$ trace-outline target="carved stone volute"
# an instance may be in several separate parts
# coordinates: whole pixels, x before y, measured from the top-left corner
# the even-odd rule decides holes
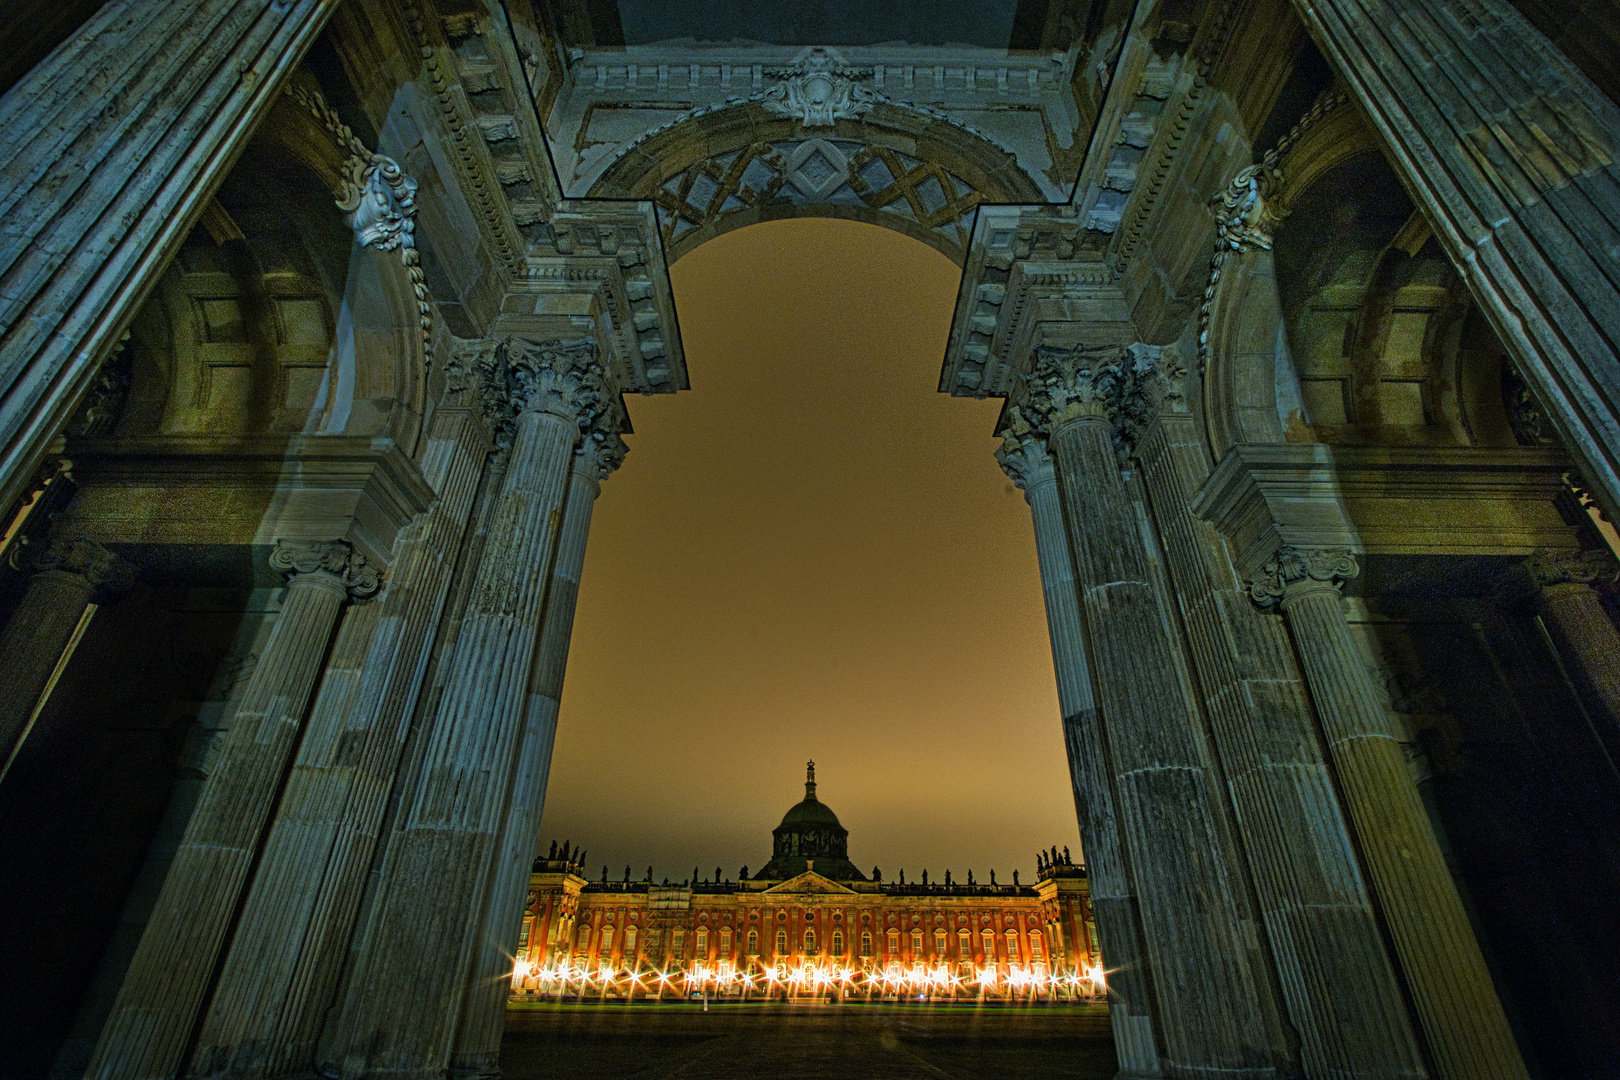
[[[1353,552],[1345,548],[1324,548],[1283,545],[1262,567],[1258,575],[1246,585],[1251,598],[1262,607],[1270,607],[1308,589],[1340,589],[1342,582],[1359,576],[1359,565]]]
[[[621,465],[629,449],[617,429],[616,425],[599,423],[590,430],[584,433],[579,446],[575,451],[573,467],[575,473],[588,477],[597,482],[604,480]]]
[[[81,537],[58,537],[51,538],[41,550],[28,559],[29,565],[37,572],[61,572],[75,574],[85,578],[94,588],[112,591],[126,588],[134,582],[134,571],[127,563],[98,543]]]
[[[1608,551],[1600,549],[1543,553],[1527,558],[1523,566],[1536,587],[1544,588],[1565,584],[1596,586],[1612,584],[1620,579],[1620,565]]]
[[[1221,244],[1229,250],[1238,252],[1252,248],[1270,250],[1275,229],[1287,217],[1287,211],[1278,206],[1277,193],[1282,174],[1273,165],[1263,162],[1245,168],[1236,175],[1225,190],[1215,196],[1210,203]]]
[[[351,598],[358,599],[373,595],[381,584],[378,571],[345,540],[317,541],[278,539],[269,558],[270,566],[288,576],[290,580],[304,578],[343,589]]]
[[[1055,480],[1054,465],[1044,437],[1032,430],[1017,405],[1008,409],[1002,435],[1002,443],[995,455],[1003,470],[1019,489],[1028,492],[1042,484]]]
[[[1128,455],[1160,406],[1178,399],[1185,408],[1182,386],[1187,373],[1172,350],[1167,364],[1165,348],[1136,343],[1131,345],[1077,346],[1068,349],[1042,345],[1036,352],[1032,368],[1025,381],[1026,392],[1018,407],[1024,423],[1049,435],[1069,421],[1085,418],[1104,419],[1112,426],[1116,450],[1122,458]]]
[[[547,412],[571,421],[584,431],[616,405],[611,377],[596,357],[597,347],[594,339],[536,341],[512,336],[504,344],[508,393],[514,413]]]

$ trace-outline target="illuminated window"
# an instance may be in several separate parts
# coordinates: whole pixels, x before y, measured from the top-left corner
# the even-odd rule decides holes
[[[588,925],[579,927],[577,935],[576,944],[577,950],[582,952],[588,949],[591,935],[590,927]]]
[[[899,931],[892,929],[888,931],[888,951],[891,958],[895,957],[899,954],[900,948]]]
[[[611,925],[603,928],[600,945],[599,956],[604,959],[608,958],[611,954],[614,935],[614,929]]]
[[[981,933],[984,959],[985,963],[993,963],[996,958],[995,938],[992,930],[986,928]]]
[[[946,953],[946,943],[947,937],[946,932],[942,929],[937,929],[934,934],[934,954],[936,958],[943,958]]]
[[[814,929],[809,929],[805,931],[804,948],[805,953],[810,954],[814,954],[817,950],[817,941]]]
[[[958,932],[959,943],[958,941],[959,957],[965,961],[970,961],[973,957],[973,946],[970,934],[965,928]]]
[[[1029,936],[1030,949],[1032,962],[1037,963],[1044,962],[1042,934],[1035,932],[1031,932]]]
[[[913,959],[920,960],[923,956],[923,935],[921,930],[913,930],[911,934],[911,950]]]
[[[627,958],[634,958],[637,948],[639,932],[637,926],[630,926],[626,931],[624,942],[624,953]]]
[[[720,952],[722,956],[729,956],[731,952],[732,936],[732,932],[730,928],[723,928],[720,933]]]
[[[696,957],[702,959],[707,957],[708,949],[708,933],[706,928],[699,928],[696,932]]]
[[[862,931],[861,940],[860,955],[863,957],[871,957],[873,944],[870,932]]]
[[[834,931],[832,935],[832,946],[831,951],[834,955],[841,956],[844,952],[844,939],[841,931]]]
[[[677,959],[683,959],[685,955],[685,929],[675,929],[672,935],[672,947],[671,945],[672,956]]]
[[[519,950],[526,949],[528,946],[532,929],[533,920],[529,918],[525,918],[522,923],[518,945]]]
[[[1019,946],[1018,936],[1016,930],[1008,929],[1006,933],[1007,956],[1010,963],[1015,963],[1021,960],[1021,952]],[[1035,935],[1031,935],[1032,941]]]
[[[757,930],[750,929],[747,936],[747,955],[756,957],[759,953],[759,936]]]

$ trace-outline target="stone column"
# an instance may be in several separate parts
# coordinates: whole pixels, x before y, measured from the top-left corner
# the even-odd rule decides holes
[[[1353,849],[1352,837],[1324,760],[1317,726],[1283,626],[1250,603],[1220,537],[1192,513],[1192,499],[1214,468],[1205,441],[1183,395],[1185,372],[1173,347],[1165,349],[1148,384],[1158,410],[1135,447],[1189,639],[1198,681],[1228,783],[1290,1019],[1300,1036],[1302,1064],[1308,1076],[1386,1078],[1428,1075]]]
[[[0,351],[0,505],[10,505],[92,381],[95,369],[180,244],[292,69],[338,4],[332,0],[111,0],[0,99]]]
[[[451,1062],[452,1077],[498,1077],[498,1060],[514,957],[511,951],[520,929],[539,830],[581,576],[593,507],[602,481],[621,464],[627,448],[616,431],[600,430],[589,433],[576,453],[533,667],[530,675],[522,738],[511,788],[510,804],[490,876],[489,892]]]
[[[263,654],[240,701],[214,768],[205,784],[86,1074],[95,1080],[153,1080],[175,1076],[248,878],[265,825],[274,807],[343,603],[349,595],[364,596],[377,590],[377,573],[344,541],[315,542],[279,540],[270,558],[272,567],[290,575],[286,595]]]
[[[345,1076],[439,1077],[447,1066],[487,897],[496,843],[506,819],[510,787],[521,739],[529,680],[575,446],[584,430],[620,407],[591,341],[536,343],[514,339],[507,348],[511,391],[518,410],[510,456],[417,781],[381,864],[376,914],[357,960],[341,1021]]]
[[[1339,583],[1360,573],[1355,557],[1347,550],[1283,546],[1267,564],[1249,592],[1261,605],[1282,604],[1327,740],[1343,798],[1354,822],[1360,846],[1439,1076],[1451,1080],[1522,1080],[1528,1075],[1448,867],[1342,608]]]
[[[449,588],[451,573],[491,444],[477,382],[493,377],[495,343],[481,343],[445,363],[446,392],[432,413],[421,457],[423,476],[437,494],[434,504],[406,529],[396,547],[389,582],[375,603],[375,630],[351,664],[334,655],[293,766],[204,1025],[188,1076],[199,1079],[258,1070],[273,1077],[313,1060],[320,1024],[332,1001],[403,748],[406,731]]]
[[[87,608],[99,589],[127,583],[130,569],[99,544],[82,538],[53,538],[39,555],[31,560],[35,572],[0,641],[0,766],[4,765],[19,745],[40,698]]]
[[[1115,423],[1128,423],[1135,406],[1130,384],[1137,357],[1120,347],[1066,350],[1041,348],[1034,358],[1023,403],[1009,409],[1009,428],[1015,436],[1045,431],[1058,468],[1085,620],[1097,667],[1097,691],[1108,725],[1106,733],[1120,835],[1137,894],[1163,1036],[1162,1061],[1169,1076],[1220,1074],[1230,1077],[1275,1077],[1288,1069],[1271,1042],[1267,976],[1252,969],[1240,915],[1241,870],[1228,864],[1196,709],[1183,693],[1167,611],[1152,579],[1144,536],[1115,453]]]
[[[1586,681],[1605,708],[1612,723],[1620,724],[1620,635],[1593,586],[1614,583],[1620,571],[1613,556],[1604,549],[1539,555],[1526,560],[1525,567],[1538,590],[1538,605],[1549,627],[1573,659],[1580,678]]]
[[[1130,884],[1115,817],[1115,798],[1102,716],[1094,698],[1072,558],[1054,466],[1043,440],[1029,433],[1020,438],[1008,434],[997,456],[1006,472],[1024,492],[1031,507],[1067,753],[1097,932],[1107,974],[1111,1023],[1122,1077],[1156,1077],[1162,1075],[1156,1048],[1154,1005],[1137,901]]]
[[[1620,420],[1611,388],[1620,385],[1620,230],[1620,109],[1506,0],[1294,0],[1294,7],[1318,44],[1362,105],[1402,179],[1561,434],[1583,475],[1611,517],[1620,514]]]

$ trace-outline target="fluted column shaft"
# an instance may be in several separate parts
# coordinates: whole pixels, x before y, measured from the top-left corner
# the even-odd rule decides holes
[[[1233,1078],[1278,1076],[1258,997],[1257,976],[1248,965],[1234,892],[1239,886],[1226,863],[1191,707],[1182,694],[1165,612],[1149,575],[1142,536],[1115,457],[1112,426],[1103,415],[1080,413],[1056,422],[1050,440],[1063,490],[1090,641],[1094,648],[1115,785],[1120,831],[1141,906],[1141,917],[1163,1029],[1165,1071],[1171,1077],[1202,1076],[1216,1069]]]
[[[11,505],[118,334],[190,229],[212,191],[331,12],[338,0],[111,0],[0,99],[0,388],[0,505]]]
[[[477,403],[450,396],[435,409],[422,456],[422,471],[438,498],[400,537],[388,585],[373,606],[372,630],[352,660],[336,648],[300,747],[206,1019],[189,1076],[279,1076],[312,1060],[321,1022],[334,994],[403,747],[407,722],[419,692],[422,668],[445,602],[454,561],[490,446]]]
[[[343,1018],[344,1076],[441,1077],[448,1063],[489,887],[490,870],[506,815],[516,756],[520,749],[527,689],[575,445],[586,413],[609,396],[593,352],[574,342],[566,346],[526,346],[514,358],[525,362],[516,390],[520,405],[508,465],[413,793],[383,859],[377,912],[351,978]]]
[[[1526,566],[1537,587],[1538,606],[1552,630],[1574,660],[1580,678],[1588,684],[1606,710],[1611,723],[1620,724],[1620,633],[1606,611],[1594,585],[1614,583],[1620,569],[1607,551],[1595,550],[1576,553],[1537,556],[1527,560]]]
[[[1031,508],[1067,754],[1097,932],[1107,972],[1111,1023],[1122,1077],[1152,1077],[1161,1075],[1156,1047],[1154,1006],[1138,908],[1120,846],[1103,719],[1094,697],[1071,552],[1055,470],[1044,445],[1036,438],[1010,439],[998,457],[1021,488]]]
[[[349,592],[368,593],[376,589],[376,576],[346,544],[279,541],[271,565],[292,575],[282,607],[194,810],[86,1074],[96,1080],[154,1080],[175,1076],[254,860],[263,829],[274,806],[341,608]]]
[[[1335,578],[1355,574],[1354,559],[1345,552],[1308,552],[1285,548],[1271,564],[1258,595],[1280,597],[1326,736],[1338,780],[1439,1076],[1451,1080],[1523,1080],[1527,1073],[1484,960],[1427,815],[1347,623]]]
[[[1310,1077],[1418,1078],[1427,1075],[1353,850],[1351,836],[1320,749],[1315,720],[1293,661],[1285,627],[1256,608],[1244,592],[1219,537],[1191,513],[1192,498],[1213,467],[1192,416],[1184,412],[1167,412],[1138,440],[1137,451],[1184,620],[1217,749],[1223,763],[1291,1020],[1300,1034],[1302,1063]]]
[[[0,768],[5,764],[21,739],[42,693],[98,588],[120,574],[117,558],[95,543],[80,539],[51,541],[35,564],[36,571],[0,640]]]
[[[513,964],[511,949],[521,925],[544,802],[578,594],[594,503],[606,469],[594,442],[590,440],[575,457],[527,695],[521,744],[511,785],[510,804],[490,876],[491,882],[451,1063],[452,1076],[497,1077],[498,1061]]]
[[[1620,383],[1620,138],[1620,109],[1507,0],[1294,0],[1294,6],[1316,42],[1355,94],[1417,204],[1561,433],[1582,474],[1611,516],[1620,513],[1620,418],[1612,388]]]

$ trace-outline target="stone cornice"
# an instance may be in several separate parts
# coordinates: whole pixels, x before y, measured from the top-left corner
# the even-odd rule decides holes
[[[1339,447],[1316,444],[1239,444],[1224,457],[1193,501],[1193,513],[1210,523],[1232,543],[1237,565],[1252,574],[1281,546],[1347,548],[1379,555],[1509,555],[1575,548],[1575,535],[1556,510],[1555,500],[1567,489],[1563,479],[1569,461],[1561,452],[1537,448],[1504,449]]]

